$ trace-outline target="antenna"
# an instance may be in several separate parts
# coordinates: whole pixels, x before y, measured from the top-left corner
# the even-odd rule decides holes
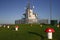
[[[51,25],[52,15],[52,0],[50,0],[50,23]]]
[[[50,20],[52,20],[52,0],[50,0]]]
[[[30,9],[30,0],[28,0],[27,9]]]

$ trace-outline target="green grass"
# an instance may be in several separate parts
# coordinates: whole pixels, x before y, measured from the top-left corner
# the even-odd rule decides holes
[[[60,40],[60,28],[58,28],[55,26],[47,25],[43,25],[43,28],[42,26],[41,28],[39,24],[32,24],[32,26],[29,24],[21,24],[17,25],[19,26],[19,31],[15,31],[14,29],[15,25],[11,25],[9,29],[7,28],[1,27],[0,30],[0,40],[48,40],[47,37],[47,33],[45,31],[46,28],[50,27],[55,29],[55,33],[53,33],[53,39],[51,40]]]

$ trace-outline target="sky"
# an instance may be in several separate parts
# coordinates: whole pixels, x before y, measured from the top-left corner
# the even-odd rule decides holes
[[[16,19],[17,20],[18,20],[24,17],[23,15],[25,12],[26,7],[28,2],[28,0],[0,0],[0,24],[14,24]],[[31,9],[34,5],[34,7],[33,11],[37,14],[38,14],[38,18],[41,19],[49,19],[50,17],[50,0],[30,0]],[[52,19],[56,20],[60,20],[60,0],[52,0]]]

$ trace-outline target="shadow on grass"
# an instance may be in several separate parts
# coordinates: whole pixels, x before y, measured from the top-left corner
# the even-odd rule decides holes
[[[33,34],[38,36],[42,38],[39,40],[44,40],[45,38],[43,35],[33,32],[28,31],[29,34]]]

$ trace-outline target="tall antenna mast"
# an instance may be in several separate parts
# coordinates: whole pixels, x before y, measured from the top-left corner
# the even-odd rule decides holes
[[[28,0],[27,9],[30,9],[30,0]]]
[[[50,23],[51,25],[52,15],[52,0],[50,0]]]
[[[50,0],[50,20],[52,20],[52,0]]]

